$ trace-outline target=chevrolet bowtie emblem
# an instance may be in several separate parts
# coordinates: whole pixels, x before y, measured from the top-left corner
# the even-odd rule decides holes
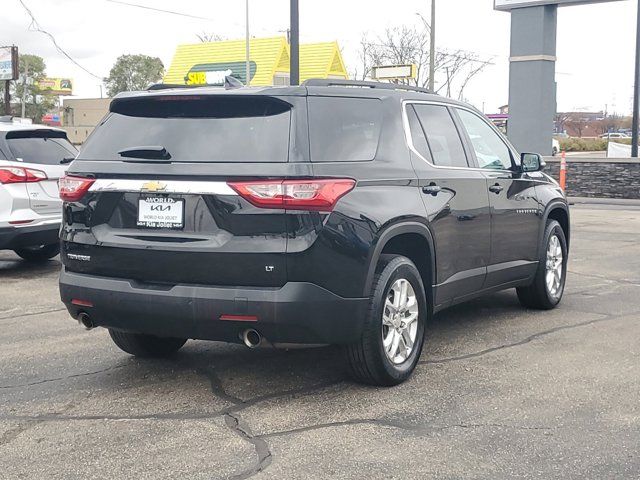
[[[142,191],[153,192],[158,192],[166,190],[167,186],[166,184],[159,181],[151,181],[144,183],[141,188]]]

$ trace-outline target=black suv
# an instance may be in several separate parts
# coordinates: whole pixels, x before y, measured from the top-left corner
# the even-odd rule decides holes
[[[569,214],[565,196],[555,181],[541,171],[545,165],[537,154],[519,154],[482,114],[467,105],[414,89],[376,83],[312,80],[299,87],[159,89],[121,94],[112,101],[110,111],[86,143],[59,186],[63,201],[61,296],[71,315],[86,327],[107,326],[114,342],[126,353],[144,356],[168,355],[193,338],[259,345],[263,338],[273,344],[343,344],[350,371],[360,381],[382,385],[394,385],[409,377],[421,354],[427,322],[435,312],[486,293],[515,287],[524,306],[545,309],[555,308],[563,295],[569,239]]]

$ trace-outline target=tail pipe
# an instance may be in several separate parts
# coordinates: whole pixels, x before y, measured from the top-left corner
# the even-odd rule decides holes
[[[78,322],[86,329],[89,330],[93,328],[94,328],[94,326],[93,322],[90,317],[86,312],[80,312],[77,317]]]
[[[260,345],[262,338],[261,334],[257,331],[253,329],[246,329],[242,334],[242,338],[243,342],[246,346],[250,348],[254,348]]]

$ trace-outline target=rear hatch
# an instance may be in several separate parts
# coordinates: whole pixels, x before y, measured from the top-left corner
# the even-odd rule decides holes
[[[194,284],[240,286],[282,286],[286,281],[287,219],[284,209],[256,207],[230,186],[230,182],[288,177],[305,170],[295,157],[295,114],[297,107],[304,108],[301,98],[258,95],[221,95],[165,94],[117,99],[112,103],[111,112],[88,140],[70,171],[70,175],[92,177],[96,179],[81,200],[67,204],[63,259],[68,269],[79,272],[130,279],[142,284]]]
[[[76,156],[77,150],[68,140],[65,132],[57,130],[40,129],[28,130],[7,131],[6,141],[11,152],[15,158],[17,164],[21,167],[42,171],[46,174],[46,179],[36,182],[25,183],[31,209],[40,214],[60,213],[61,203],[58,190],[58,179],[63,176],[68,165],[66,165],[64,159],[71,159]]]

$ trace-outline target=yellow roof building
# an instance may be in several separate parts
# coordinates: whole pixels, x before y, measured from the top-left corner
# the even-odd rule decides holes
[[[171,64],[164,78],[164,84],[222,84],[226,75],[233,75],[246,85],[245,40],[225,41],[178,45]],[[290,57],[289,45],[284,37],[250,39],[250,70],[252,86],[281,85],[289,85]],[[300,82],[312,78],[349,78],[338,45],[336,41],[300,45]]]

